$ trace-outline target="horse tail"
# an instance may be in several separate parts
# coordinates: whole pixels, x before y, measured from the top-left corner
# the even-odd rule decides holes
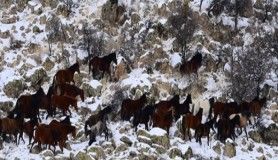
[[[89,75],[91,71],[91,61],[89,61]]]
[[[85,127],[84,125],[85,135],[86,137],[90,134],[87,127],[88,127],[89,123],[88,125],[88,121],[89,120],[85,121]]]
[[[212,111],[213,105],[210,105],[208,117],[209,120],[212,119]]]

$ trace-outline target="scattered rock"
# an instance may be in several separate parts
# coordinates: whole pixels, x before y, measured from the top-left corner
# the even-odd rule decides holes
[[[77,155],[76,153],[76,156],[73,158],[76,160],[93,160],[93,158],[88,154],[84,152],[80,151],[80,153],[79,151]]]
[[[89,84],[87,83],[83,83],[82,88],[84,91],[85,98],[86,97],[91,97],[100,96],[101,94],[102,85],[101,84],[96,86],[95,88]]]
[[[120,138],[120,140],[129,146],[131,146],[133,142],[126,136],[124,136]]]
[[[138,136],[137,139],[139,142],[145,143],[149,145],[153,144],[152,143],[152,140],[150,138],[143,136]]]
[[[42,29],[41,31],[39,27],[35,25],[33,28],[33,33],[41,33],[42,31]]]
[[[9,38],[10,36],[10,31],[9,30],[2,32],[0,29],[0,38],[5,39]]]
[[[114,152],[117,153],[122,152],[128,149],[128,146],[124,143],[123,143],[118,146],[116,148]]]
[[[21,93],[23,93],[24,90],[28,88],[27,87],[26,82],[25,84],[23,80],[14,80],[9,82],[4,86],[4,90],[3,90],[5,94],[9,97],[16,98],[18,98]]]
[[[35,154],[39,154],[41,150],[40,149],[38,145],[36,145],[31,149],[31,153]]]
[[[269,125],[267,128],[263,127],[259,129],[259,132],[262,138],[262,141],[267,144],[277,146],[278,144],[278,129],[277,124],[273,123],[274,124]]]
[[[11,101],[6,101],[4,102],[0,102],[0,110],[5,111],[3,112],[7,112],[10,111],[13,106],[13,102]]]
[[[157,144],[152,144],[152,147],[156,149],[155,150],[160,154],[162,154],[166,153],[167,150],[162,146]]]
[[[10,17],[4,16],[1,20],[1,22],[4,24],[11,24],[16,22],[18,18],[18,17],[14,15],[15,16],[8,16]]]
[[[25,78],[27,82],[31,82],[31,86],[37,89],[38,85],[39,86],[50,79],[47,75],[46,71],[42,68],[41,68],[37,70],[32,74],[30,75],[25,75]],[[41,84],[38,84],[39,83]]]
[[[274,112],[273,114],[272,112],[272,115],[271,119],[276,123],[278,123],[278,112]]]
[[[236,156],[236,150],[235,145],[229,142],[226,142],[226,143],[223,150],[224,150],[223,155],[228,157],[231,158],[235,156]]]
[[[255,146],[252,142],[250,143],[249,144],[247,148],[249,151],[253,151],[253,150]]]
[[[249,134],[249,135],[251,139],[252,139],[256,142],[261,143],[262,142],[262,138],[259,132],[257,131],[251,131],[247,133]]]
[[[165,130],[155,127],[156,128],[152,128],[149,133],[150,133],[151,137],[150,137],[153,143],[156,144],[160,145],[167,149],[169,148],[170,144],[169,138],[167,132]]]
[[[55,63],[48,58],[46,58],[45,63],[44,61],[42,65],[46,71],[50,71],[55,65]]]
[[[176,148],[171,148],[169,152],[169,157],[173,159],[175,159],[176,155],[178,157],[182,157],[182,153],[181,150],[175,147]]]
[[[48,157],[53,157],[54,155],[54,153],[50,150],[45,150],[40,153],[45,157],[50,156]]]
[[[219,155],[221,155],[221,145],[218,141],[217,143],[214,147],[213,145],[213,150]]]
[[[102,147],[100,147],[94,146],[96,147],[91,147],[89,150],[89,152],[93,152],[97,154],[96,155],[95,159],[105,159],[106,158],[105,153]]]
[[[257,157],[257,160],[266,160],[266,157],[263,155],[259,157]]]
[[[191,159],[189,158],[193,157],[193,151],[191,147],[188,147],[187,152],[186,150],[185,154],[182,155],[182,158],[187,159]]]
[[[264,153],[264,151],[262,147],[261,146],[257,148],[257,152]]]
[[[141,153],[143,154],[139,154],[138,159],[141,160],[157,160],[158,158],[157,157],[159,156],[155,155],[148,155],[145,153]]]

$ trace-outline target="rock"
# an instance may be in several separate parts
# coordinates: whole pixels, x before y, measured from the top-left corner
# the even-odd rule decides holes
[[[256,142],[261,143],[262,142],[262,138],[259,132],[257,131],[251,131],[247,133],[249,134],[249,135],[251,139],[252,139]]]
[[[141,153],[143,154],[139,154],[138,159],[141,160],[157,160],[158,158],[157,159],[158,155],[148,155],[145,153]]]
[[[10,7],[13,2],[13,0],[0,0],[0,5],[1,3],[0,8],[1,8],[5,9]]]
[[[138,23],[141,19],[140,15],[137,13],[132,13],[131,18],[131,24],[133,25],[137,25]]]
[[[38,146],[39,145],[35,145],[31,150],[31,153],[35,154],[39,154],[41,150],[40,149]]]
[[[266,157],[263,155],[259,157],[257,157],[257,160],[266,160]]]
[[[94,80],[95,83],[96,81],[97,85],[98,86],[91,86],[91,85],[87,83],[83,83],[82,87],[81,87],[84,91],[85,98],[86,97],[91,97],[100,96],[101,94],[102,85],[97,81]]]
[[[128,149],[128,146],[124,143],[123,143],[118,146],[116,148],[114,152],[117,153],[123,152],[124,151]]]
[[[163,154],[166,153],[167,150],[162,146],[157,144],[152,144],[152,146],[159,154]]]
[[[187,152],[186,150],[185,154],[182,155],[182,158],[187,159],[191,159],[192,156],[193,158],[193,151],[191,147],[188,147]]]
[[[59,0],[40,0],[40,1],[43,6],[44,7],[48,7],[48,6],[52,8],[56,8],[59,2]]]
[[[254,8],[259,9],[265,10],[264,9],[264,0],[256,0],[254,6]]]
[[[155,127],[151,129],[149,133],[150,133],[151,137],[150,137],[153,143],[156,144],[160,145],[167,149],[169,148],[170,144],[169,138],[167,132],[165,130]]]
[[[25,8],[27,5],[29,0],[16,0],[17,8],[18,11],[22,12]]]
[[[25,84],[23,80],[14,80],[9,82],[4,86],[4,90],[3,90],[5,94],[9,97],[16,98],[18,98],[21,93],[23,93],[24,90],[28,88],[27,87],[26,82]]]
[[[18,17],[14,15],[15,16],[11,16],[7,17],[9,16],[4,16],[1,20],[2,23],[5,24],[11,24],[16,22],[18,18]]]
[[[171,159],[175,159],[176,155],[178,157],[182,157],[182,153],[180,149],[176,147],[175,148],[171,148],[169,152],[169,156]]]
[[[55,63],[48,58],[46,58],[46,59],[43,63],[42,65],[46,71],[50,71],[55,65]]]
[[[219,142],[217,142],[217,143],[214,147],[213,145],[213,150],[219,155],[221,155],[221,146]]]
[[[59,4],[56,11],[57,15],[61,15],[65,17],[68,17],[70,13],[70,11],[67,6],[66,4]]]
[[[50,156],[48,157],[53,157],[54,155],[54,153],[50,150],[45,150],[40,153],[45,157]]]
[[[95,159],[105,159],[106,157],[105,153],[102,147],[100,147],[94,146],[96,147],[91,147],[89,150],[89,152],[93,152],[97,154],[96,155]]]
[[[275,113],[272,113],[271,119],[276,123],[278,123],[278,112],[273,112]]]
[[[1,151],[4,147],[3,146],[3,140],[1,138],[0,143],[0,149]]]
[[[264,151],[262,147],[261,146],[257,148],[257,152],[262,153],[264,153]]]
[[[102,20],[108,21],[111,25],[115,25],[117,24],[122,25],[125,21],[127,19],[126,15],[123,14],[126,12],[126,11],[124,7],[125,6],[111,5],[110,1],[107,2],[107,3],[102,6],[101,15]]]
[[[247,148],[249,151],[253,151],[253,150],[255,146],[252,142],[250,143],[249,144]]]
[[[138,136],[137,139],[139,142],[145,143],[149,145],[153,144],[152,143],[152,140],[150,138],[143,136]]]
[[[47,75],[46,71],[42,68],[41,68],[37,70],[32,74],[30,75],[25,75],[26,82],[31,82],[31,86],[35,88],[36,88],[42,84],[50,79]],[[39,83],[41,84],[38,84]]]
[[[129,146],[131,146],[133,142],[126,136],[124,136],[120,138],[120,140]]]
[[[136,133],[138,137],[141,136],[145,137],[150,138],[151,136],[147,131],[142,129],[138,129]]]
[[[72,150],[71,146],[69,142],[66,142],[66,144],[65,148],[70,151],[71,150]]]
[[[226,142],[226,143],[223,150],[224,150],[223,155],[228,157],[231,158],[235,156],[236,154],[236,150],[235,145],[229,142]]]
[[[0,110],[4,111],[5,112],[9,112],[13,106],[13,102],[11,101],[3,101],[5,102],[0,102]]]
[[[2,32],[0,29],[0,38],[5,39],[9,38],[10,36],[10,31],[9,30]]]
[[[278,144],[278,128],[276,124],[274,123],[270,125],[267,128],[263,127],[259,129],[259,132],[262,138],[262,141],[267,144],[272,145],[273,145],[277,146]]]
[[[35,25],[33,28],[33,33],[41,33],[42,31],[42,29],[41,31],[39,27]]]
[[[79,151],[77,155],[76,153],[76,156],[73,158],[76,160],[93,160],[93,158],[88,154],[84,152],[80,151],[80,153]]]

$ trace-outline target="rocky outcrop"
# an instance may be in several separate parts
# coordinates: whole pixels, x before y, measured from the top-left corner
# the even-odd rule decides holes
[[[121,25],[124,23],[127,18],[125,14],[124,14],[126,11],[124,7],[125,6],[112,5],[109,0],[107,3],[102,6],[101,14],[101,18],[104,20],[109,22],[110,24],[110,25],[114,26],[118,24]]]
[[[273,123],[274,124],[269,125],[267,128],[263,127],[259,129],[259,132],[262,138],[262,141],[267,144],[272,145],[273,145],[277,146],[278,144],[278,129],[277,124]]]
[[[94,158],[93,158],[88,154],[84,152],[81,151],[79,152],[75,155],[74,160],[94,160]]]
[[[27,87],[26,83],[22,80],[15,80],[8,82],[4,87],[3,91],[4,91],[5,94],[9,97],[14,98],[18,98],[18,97]]]
[[[6,112],[10,111],[13,106],[13,102],[9,101],[3,101],[5,102],[0,102],[0,110],[4,111],[2,112]]]
[[[262,138],[259,132],[257,131],[251,131],[247,133],[249,134],[249,135],[251,139],[252,139],[256,142],[261,143],[262,142]]]

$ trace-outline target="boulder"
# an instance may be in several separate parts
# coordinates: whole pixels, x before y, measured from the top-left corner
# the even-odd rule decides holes
[[[102,6],[101,15],[102,20],[108,21],[111,25],[115,25],[117,24],[122,25],[125,21],[127,18],[125,14],[126,10],[124,7],[125,6],[111,5],[110,1],[107,2],[107,3]]]
[[[129,146],[131,146],[133,142],[126,136],[124,136],[120,138],[120,140]]]
[[[256,142],[261,143],[262,142],[262,138],[259,132],[257,131],[251,131],[247,133],[249,134],[249,135],[251,139],[252,139]]]
[[[96,156],[93,158],[98,159],[105,159],[106,157],[105,153],[102,147],[93,146],[95,147],[91,147],[89,150],[89,152],[94,152]]]
[[[14,105],[12,101],[3,101],[5,102],[0,102],[0,110],[2,110],[4,112],[9,112]]]
[[[166,153],[167,150],[162,146],[157,144],[152,144],[152,147],[158,152],[156,153],[162,154]]]
[[[152,140],[150,138],[143,136],[138,136],[137,139],[139,142],[145,143],[149,145],[153,144],[152,143]]]
[[[224,150],[223,155],[228,157],[231,158],[235,156],[236,156],[236,150],[235,145],[229,142],[226,142],[226,143],[223,149]]]
[[[128,148],[127,144],[123,143],[118,146],[116,148],[114,152],[117,153],[119,153],[127,150]]]
[[[80,151],[75,155],[74,159],[77,160],[94,160],[94,158],[93,158],[88,154],[84,152]]]
[[[14,80],[9,82],[4,86],[4,90],[3,90],[5,94],[9,97],[14,98],[18,98],[20,94],[24,92],[25,88],[26,90],[27,88],[26,82],[25,84],[23,80]]]
[[[67,6],[66,4],[59,4],[56,11],[57,15],[61,15],[65,17],[68,17],[70,13],[70,11]]]
[[[180,149],[176,147],[172,148],[169,150],[169,156],[171,159],[175,159],[175,157],[182,157],[182,153]]]
[[[141,160],[157,160],[158,159],[158,155],[150,155],[145,153],[141,153],[140,155],[139,153],[138,159]]]
[[[2,23],[5,24],[11,24],[16,22],[18,18],[18,17],[14,15],[12,16],[4,16],[1,20]]]
[[[150,133],[151,137],[149,138],[152,140],[153,144],[157,144],[162,146],[167,149],[168,149],[170,145],[170,141],[167,133],[165,130],[155,127],[151,129],[149,133]]]
[[[262,138],[262,141],[267,144],[272,145],[273,145],[277,146],[278,144],[278,129],[277,124],[273,123],[274,124],[269,125],[267,128],[263,127],[259,129],[259,132]]]
[[[50,78],[47,75],[46,71],[42,68],[39,68],[41,69],[37,69],[36,72],[35,70],[33,74],[29,75],[25,75],[26,82],[31,82],[31,86],[36,87],[40,86],[42,84],[47,81],[49,81]],[[41,84],[38,84],[39,83]]]
[[[212,147],[215,152],[219,155],[221,155],[221,145],[218,141],[217,144]]]
[[[12,3],[13,5],[13,0],[0,0],[0,5],[1,3],[0,8],[1,8],[5,9],[10,7],[11,5]]]
[[[59,0],[40,0],[40,1],[43,6],[43,7],[47,7],[56,8],[59,2]]]
[[[101,94],[102,85],[98,82],[100,85],[95,86],[91,86],[91,85],[87,83],[83,83],[82,87],[81,87],[84,91],[85,98],[86,97],[91,97],[100,96]]]
[[[50,150],[45,150],[40,153],[45,157],[53,157],[54,155],[54,153]]]
[[[35,144],[34,148],[33,146],[30,152],[30,153],[35,154],[39,154],[41,150],[40,149],[37,144],[36,146]]]
[[[50,71],[55,65],[55,63],[48,58],[46,58],[46,59],[43,63],[42,65],[46,71]]]
[[[191,147],[188,147],[187,151],[182,155],[182,158],[187,159],[191,159],[192,156],[193,158],[193,151]]]

